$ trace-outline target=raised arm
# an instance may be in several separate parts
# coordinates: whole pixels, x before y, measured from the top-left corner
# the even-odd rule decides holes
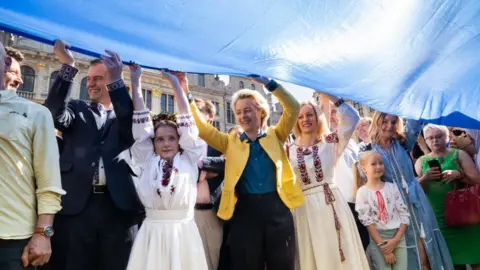
[[[64,132],[72,126],[75,120],[75,109],[76,107],[74,102],[69,102],[70,92],[73,80],[78,71],[75,67],[75,63],[73,55],[69,50],[70,46],[62,40],[56,40],[54,47],[54,52],[56,56],[60,61],[63,64],[59,73],[54,82],[49,90],[47,97],[44,104],[50,111],[54,121],[54,125],[57,130]]]
[[[297,120],[298,115],[300,108],[298,101],[284,88],[274,80],[269,80],[264,77],[256,77],[252,79],[264,84],[265,88],[275,96],[283,107],[283,112],[276,126],[273,127],[276,133],[279,140],[283,143],[285,143],[293,128]]]
[[[175,99],[180,113],[176,115],[176,116],[180,138],[179,143],[184,152],[193,163],[197,163],[198,161],[204,153],[204,146],[199,139],[199,132],[193,117],[189,106],[187,97],[182,88],[180,81],[184,81],[187,82],[186,74],[177,72],[175,74],[164,72],[164,76],[171,84],[174,90]]]
[[[135,163],[142,167],[148,162],[148,160],[154,156],[154,149],[152,139],[154,136],[153,124],[148,111],[145,106],[142,95],[141,86],[141,78],[142,70],[140,66],[134,65],[129,66],[131,76],[132,96],[134,109],[133,116],[133,128],[132,126],[133,137],[135,141],[130,150]]]
[[[227,148],[228,140],[228,135],[217,130],[216,128],[209,124],[200,116],[201,114],[198,109],[192,95],[189,90],[188,85],[188,81],[186,76],[177,76],[182,89],[186,95],[187,100],[189,104],[190,110],[194,120],[199,132],[199,137],[203,139],[206,143],[220,152],[225,153]]]
[[[103,62],[107,69],[107,79],[108,83],[107,86],[115,114],[119,124],[119,136],[121,140],[122,146],[124,149],[128,149],[134,143],[134,139],[132,135],[132,128],[133,104],[125,84],[122,78],[123,64],[119,56],[115,53],[106,49],[105,51],[109,56],[101,56]]]
[[[350,140],[360,119],[360,117],[356,109],[351,105],[343,101],[344,100],[334,96],[323,94],[322,101],[324,97],[332,102],[337,108],[338,125],[336,133],[338,138],[338,141],[336,149],[337,159],[342,155]]]
[[[405,144],[406,144],[407,151],[411,151],[415,145],[418,139],[420,132],[423,127],[423,123],[419,120],[414,120],[408,119],[407,121],[406,119],[405,132],[406,140]]]

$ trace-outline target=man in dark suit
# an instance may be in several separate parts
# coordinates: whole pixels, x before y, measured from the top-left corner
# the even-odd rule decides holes
[[[122,71],[122,62],[117,54],[106,50],[110,57],[102,56],[102,60],[93,60],[87,74],[87,86],[91,104],[81,100],[69,99],[70,86],[77,71],[72,53],[69,50],[69,45],[57,40],[54,47],[55,54],[63,65],[57,78],[51,88],[45,103],[53,115],[56,129],[63,133],[63,150],[60,157],[60,167],[63,187],[67,192],[62,201],[63,210],[55,217],[54,227],[56,232],[52,239],[52,257],[50,267],[54,270],[72,270],[76,269],[89,270],[121,270],[126,268],[131,244],[128,234],[141,207],[126,163],[115,159],[121,152],[128,149],[134,142],[131,129],[132,125],[133,105],[127,89],[121,77]]]

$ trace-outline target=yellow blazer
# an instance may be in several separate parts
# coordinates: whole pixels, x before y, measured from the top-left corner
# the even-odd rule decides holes
[[[266,136],[260,140],[260,144],[274,163],[276,167],[277,191],[281,199],[288,208],[294,209],[304,204],[304,198],[300,183],[297,181],[284,148],[284,144],[289,134],[296,122],[300,107],[295,98],[291,95],[280,85],[276,90],[272,92],[283,106],[283,113],[277,125],[270,127],[267,131]],[[241,141],[238,134],[227,134],[219,131],[200,117],[200,113],[195,103],[193,101],[190,105],[192,113],[199,130],[199,136],[211,146],[224,154],[226,158],[225,167],[225,176],[218,216],[224,220],[228,220],[232,217],[237,199],[235,192],[235,187],[241,176],[248,160],[250,147],[246,140]]]

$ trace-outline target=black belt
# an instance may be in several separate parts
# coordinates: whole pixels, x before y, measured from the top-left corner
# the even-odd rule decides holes
[[[107,189],[107,186],[105,185],[93,185],[92,188],[92,193],[95,194],[102,194],[106,193]]]
[[[209,210],[214,209],[214,204],[208,203],[199,203],[195,205],[195,209],[198,210]]]

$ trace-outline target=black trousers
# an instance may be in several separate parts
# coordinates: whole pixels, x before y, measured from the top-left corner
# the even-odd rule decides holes
[[[223,225],[223,230],[222,243],[220,249],[219,262],[218,266],[218,270],[229,270],[230,268],[230,225],[229,221],[225,221]]]
[[[41,269],[54,270],[125,270],[127,265],[132,242],[128,237],[129,233],[129,229],[133,224],[133,214],[119,209],[115,206],[108,192],[103,194],[91,194],[83,211],[77,215],[71,216],[61,215],[57,215],[54,222],[55,234],[52,238],[52,257],[48,266]]]
[[[361,240],[364,250],[365,252],[370,242],[369,235],[367,228],[359,221],[358,214],[355,209],[355,204],[353,203],[348,203],[349,206],[354,217],[357,227]]]
[[[13,240],[8,240],[0,239],[0,270],[32,270],[35,268],[31,266],[24,268],[21,259],[24,247],[25,247],[31,239]]]
[[[230,222],[230,259],[231,265],[230,269],[235,270],[265,270],[265,266],[270,270],[293,270],[295,258],[295,236],[293,218],[291,212],[283,203],[276,192],[272,193],[259,195],[244,195],[239,197],[233,216]]]

